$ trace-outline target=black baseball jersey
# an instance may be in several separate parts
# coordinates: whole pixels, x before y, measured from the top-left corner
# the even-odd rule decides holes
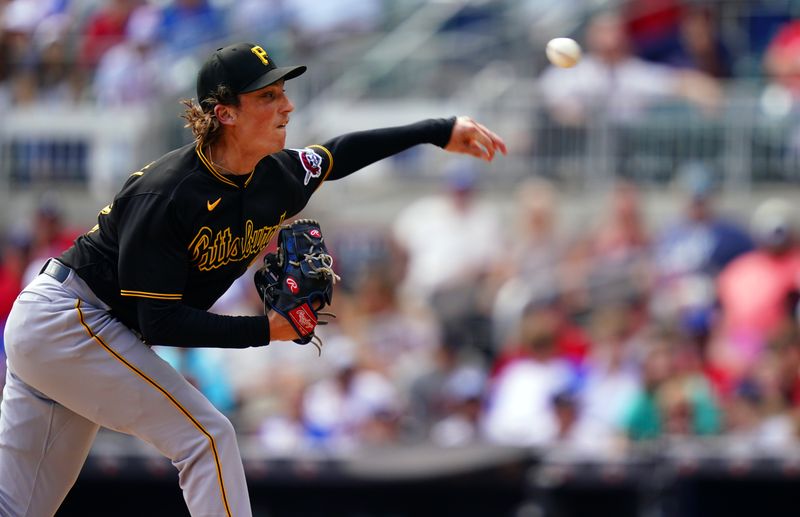
[[[444,146],[449,139],[454,119],[429,120],[406,126],[353,133],[301,149],[286,149],[262,159],[250,174],[240,176],[222,175],[198,146],[190,144],[169,153],[130,176],[111,204],[101,210],[96,227],[80,237],[59,259],[73,269],[111,309],[113,314],[129,327],[141,333],[148,342],[162,345],[233,347],[262,345],[270,342],[267,316],[226,316],[209,313],[207,309],[242,275],[277,233],[281,225],[302,210],[315,190],[326,180],[339,179],[367,165],[422,142]]]

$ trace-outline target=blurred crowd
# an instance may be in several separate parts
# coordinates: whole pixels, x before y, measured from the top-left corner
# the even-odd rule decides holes
[[[733,436],[739,444],[772,453],[797,443],[800,431],[800,231],[793,205],[777,197],[760,202],[747,218],[728,217],[718,209],[715,176],[705,163],[689,162],[676,171],[675,195],[682,205],[675,217],[649,219],[641,191],[630,182],[614,185],[598,213],[587,213],[567,225],[558,189],[544,179],[525,179],[515,190],[510,214],[482,194],[487,177],[471,162],[453,161],[447,166],[443,187],[403,208],[388,228],[329,227],[328,238],[342,282],[337,285],[332,311],[339,317],[318,331],[325,344],[320,358],[314,348],[281,341],[267,347],[238,350],[157,347],[158,351],[233,420],[241,434],[254,437],[272,454],[290,454],[308,451],[340,454],[364,447],[430,442],[443,446],[489,443],[524,446],[564,445],[594,455],[625,451],[626,445],[666,438]],[[56,197],[45,195],[27,231],[16,231],[5,240],[0,271],[0,318],[4,317],[21,285],[37,274],[44,260],[68,246],[75,233],[66,228]],[[211,309],[223,314],[259,314],[263,309],[248,272]]]
[[[289,46],[295,55],[345,37],[352,38],[380,27],[385,8],[380,0],[314,2],[309,0],[246,0],[231,2],[210,2],[206,0],[176,0],[165,2],[138,0],[0,0],[0,106],[14,105],[95,103],[101,106],[147,104],[191,90],[197,65],[184,59],[204,55],[235,35],[236,40],[270,40],[270,51],[284,56]]]
[[[366,35],[376,35],[399,24],[424,1],[396,2],[385,0],[239,0],[0,0],[0,106],[56,103],[65,104],[85,103],[109,106],[147,103],[188,91],[196,64],[184,59],[203,55],[230,38],[266,42],[279,59],[307,61],[322,51],[332,53]],[[720,80],[769,76],[779,88],[771,93],[772,101],[798,95],[795,48],[798,44],[798,4],[792,0],[724,2],[708,0],[640,0],[588,2],[555,2],[548,0],[458,0],[450,16],[441,21],[440,32],[460,32],[465,42],[471,35],[494,30],[485,59],[509,60],[517,56],[543,67],[542,34],[576,37],[588,50],[588,57],[572,75],[587,74],[600,83],[589,92],[595,97],[613,96],[609,107],[624,118],[643,106],[641,100],[673,93],[709,109],[716,104]],[[560,89],[557,77],[546,79],[544,89],[562,97],[574,94],[571,88]],[[506,33],[529,32],[529,40],[504,41]],[[462,73],[474,72],[474,63],[468,61]],[[563,116],[574,120],[580,113],[571,112]],[[559,102],[545,93],[548,103]],[[449,62],[448,73],[457,74]]]
[[[452,163],[444,190],[413,202],[397,216],[390,230],[356,243],[333,235],[331,241],[346,278],[335,299],[338,322],[321,330],[326,343],[322,359],[314,364],[312,350],[295,350],[303,356],[293,369],[281,362],[274,374],[254,373],[282,403],[258,410],[256,432],[269,444],[277,435],[299,447],[340,451],[349,447],[428,441],[444,446],[485,443],[531,446],[562,444],[590,453],[604,454],[624,450],[626,444],[671,437],[728,436],[756,449],[774,452],[797,442],[799,428],[800,344],[799,324],[800,256],[797,215],[787,201],[773,197],[758,205],[747,221],[725,216],[716,207],[714,173],[702,163],[686,163],[675,175],[682,208],[675,220],[647,221],[641,192],[629,182],[615,185],[600,212],[565,226],[557,188],[541,179],[526,180],[518,186],[511,218],[479,194],[482,178],[470,163]]]

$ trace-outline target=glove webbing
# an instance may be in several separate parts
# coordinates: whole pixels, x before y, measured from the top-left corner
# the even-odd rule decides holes
[[[332,276],[334,286],[338,280],[341,280],[340,276],[335,273],[333,269],[333,259],[331,255],[319,252],[315,254],[314,251],[315,248],[313,239],[303,232],[302,236],[311,242],[310,252],[304,254],[304,260],[314,274],[320,274]],[[297,267],[301,267],[301,262],[289,261],[290,264]],[[322,264],[318,266],[314,264],[317,263]]]

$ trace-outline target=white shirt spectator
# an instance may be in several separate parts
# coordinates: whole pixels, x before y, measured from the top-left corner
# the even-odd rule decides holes
[[[690,102],[708,113],[718,110],[722,94],[719,84],[710,76],[695,70],[666,66],[642,60],[632,53],[624,18],[612,12],[601,12],[591,18],[587,25],[585,33],[586,55],[576,66],[570,69],[548,68],[541,76],[540,87],[544,102],[555,119],[564,124],[580,124],[598,116],[604,117],[613,122],[630,122],[641,116],[655,102],[668,97],[681,98]]]
[[[642,114],[655,101],[676,95],[679,77],[675,69],[667,66],[648,62],[635,57],[629,57],[612,67],[589,54],[573,68],[567,69],[552,67],[546,69],[540,78],[539,87],[545,105],[552,111],[580,111],[580,117],[589,117],[600,110],[616,121],[632,121]]]
[[[409,299],[427,298],[441,288],[469,282],[479,274],[488,270],[503,248],[501,242],[500,217],[494,207],[475,198],[476,192],[466,190],[474,188],[472,184],[467,185],[450,183],[451,192],[421,199],[407,207],[396,219],[393,230],[395,240],[408,254],[407,269],[402,288]],[[466,198],[456,199],[463,194]]]
[[[521,360],[511,364],[501,372],[491,393],[483,427],[486,437],[492,442],[509,445],[524,446],[535,446],[550,443],[557,437],[558,428],[552,405],[554,396],[566,388],[571,380],[571,372],[566,362],[556,359],[548,361]]]

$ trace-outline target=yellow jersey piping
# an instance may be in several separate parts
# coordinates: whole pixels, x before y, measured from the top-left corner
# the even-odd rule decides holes
[[[196,148],[196,153],[205,166],[214,177],[225,184],[233,186],[237,188],[241,188],[238,184],[228,179],[223,175],[219,173],[208,158],[204,154],[199,144]],[[250,173],[244,184],[245,187],[248,186],[255,172],[255,167]]]
[[[254,176],[255,168],[252,169],[254,170],[252,170],[247,178],[244,183],[244,187],[246,188],[249,184]]]
[[[121,296],[130,297],[137,297],[157,299],[170,300],[182,300],[182,294],[156,293],[139,291],[129,290],[121,290],[120,293]]]
[[[210,444],[214,459],[223,503],[228,517],[233,517],[229,506],[220,463],[216,445],[214,439],[208,431],[192,416],[190,412],[177,401],[167,390],[162,387],[154,380],[128,361],[103,341],[101,337],[94,333],[85,321],[81,307],[81,299],[76,300],[75,307],[78,313],[79,320],[89,336],[115,358],[157,390],[183,414],[208,440]]]

